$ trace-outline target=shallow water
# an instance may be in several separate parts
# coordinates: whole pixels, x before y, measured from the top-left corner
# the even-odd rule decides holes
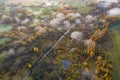
[[[71,63],[70,61],[66,60],[61,60],[63,68],[66,70],[68,69]]]
[[[12,26],[10,25],[4,24],[0,24],[0,32],[4,32],[8,31],[12,29]]]

